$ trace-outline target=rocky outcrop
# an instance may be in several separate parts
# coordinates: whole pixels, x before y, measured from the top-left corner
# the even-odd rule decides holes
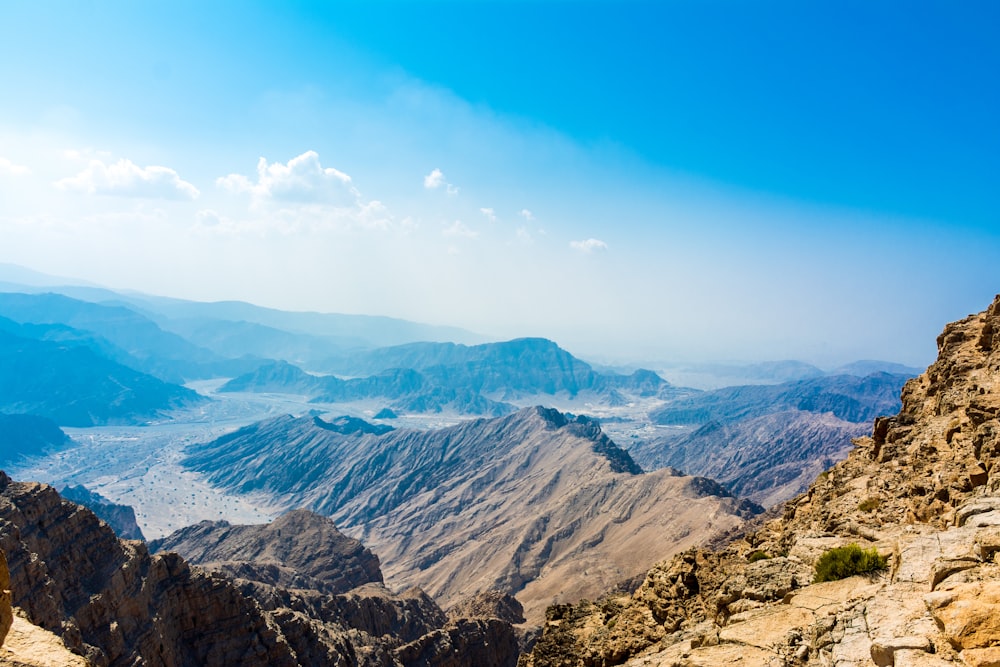
[[[192,450],[186,464],[208,475],[211,482],[235,492],[268,494],[276,503],[289,503],[332,516],[340,527],[372,548],[382,559],[387,580],[394,587],[419,586],[447,607],[482,590],[499,590],[518,597],[530,621],[540,622],[547,604],[595,595],[622,580],[639,575],[657,560],[739,525],[758,508],[738,500],[711,480],[681,476],[667,469],[644,475],[628,454],[607,437],[596,422],[536,406],[503,418],[476,420],[433,431],[398,429],[383,434],[338,432],[319,427],[313,419],[286,417],[256,424]]]
[[[8,566],[4,552],[0,551],[0,646],[2,646],[7,635],[13,623],[12,596],[10,589],[10,576]]]
[[[8,556],[14,604],[23,609],[28,621],[60,636],[68,648],[97,665],[133,664],[164,665],[229,664],[296,665],[294,652],[269,622],[255,602],[242,596],[227,579],[192,569],[176,554],[151,557],[142,543],[119,540],[110,528],[87,509],[61,498],[50,486],[15,482],[0,473],[0,547]]]
[[[268,525],[232,525],[224,521],[212,522],[206,521],[177,531],[166,537],[149,543],[152,551],[177,551],[188,561],[237,578],[247,579],[282,587],[309,589],[332,594],[344,593],[367,583],[383,583],[379,559],[359,542],[342,534],[330,519],[305,510],[296,510],[285,513]]]
[[[50,486],[12,481],[0,472],[0,548],[10,556],[10,591],[21,616],[14,615],[12,638],[0,656],[0,664],[50,665],[59,664],[182,666],[271,665],[321,665],[375,667],[479,664],[498,667],[514,667],[520,637],[508,621],[450,618],[419,588],[395,594],[382,587],[378,559],[356,541],[339,534],[330,520],[307,512],[292,512],[267,526],[199,525],[174,537],[172,543],[205,559],[206,569],[190,565],[174,551],[150,555],[143,542],[119,540],[108,526],[87,509],[61,498]],[[59,643],[76,654],[71,660],[60,652]],[[0,598],[0,622],[5,618]]]
[[[108,523],[119,537],[125,539],[141,540],[145,539],[137,523],[134,510],[131,506],[115,504],[102,496],[87,489],[83,486],[69,486],[59,491],[62,497],[82,505],[94,512],[99,518]]]
[[[751,665],[990,665],[1000,661],[1000,566],[996,561],[1000,542],[1000,296],[987,311],[947,326],[938,340],[939,358],[925,374],[907,383],[902,393],[902,409],[896,417],[876,420],[871,437],[858,439],[848,458],[820,476],[807,493],[786,504],[782,516],[756,528],[719,551],[692,549],[651,569],[635,593],[612,595],[593,603],[549,608],[544,634],[525,663],[533,666],[714,665],[735,662]],[[812,584],[815,562],[826,550],[851,543],[874,548],[889,559],[885,573]]]
[[[188,559],[209,570],[226,574],[246,597],[256,601],[292,647],[300,664],[345,665],[457,665],[476,664],[512,667],[516,661],[522,635],[513,628],[511,620],[458,613],[449,616],[419,587],[394,594],[383,585],[378,559],[358,542],[341,534],[330,519],[304,510],[288,512],[268,525],[234,526],[224,522],[203,522],[150,544],[153,548],[177,550]]]

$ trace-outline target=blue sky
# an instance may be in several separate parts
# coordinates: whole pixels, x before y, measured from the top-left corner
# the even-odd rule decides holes
[[[1000,288],[1000,94],[998,90],[1000,5],[990,2],[418,2],[240,3],[8,2],[0,8],[0,260],[113,286],[197,299],[237,298],[274,307],[380,314],[465,327],[493,336],[543,335],[591,358],[610,360],[799,358],[828,365],[871,356],[922,365],[933,359],[934,338],[946,322],[982,309]]]

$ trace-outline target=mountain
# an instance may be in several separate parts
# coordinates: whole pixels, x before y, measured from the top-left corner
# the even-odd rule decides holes
[[[377,398],[386,402],[391,409],[406,412],[440,412],[446,410],[468,415],[500,416],[515,411],[512,401],[533,402],[540,396],[575,398],[582,396],[611,405],[623,405],[629,398],[672,397],[686,395],[686,391],[671,386],[654,372],[640,369],[630,375],[602,374],[547,339],[528,338],[474,346],[446,343],[418,343],[358,353],[342,360],[334,367],[344,375],[357,376],[344,379],[331,375],[315,376],[285,362],[268,364],[228,382],[219,389],[224,392],[241,391],[291,393],[309,396],[313,401],[335,403]]]
[[[863,377],[846,375],[816,378],[774,385],[754,385],[731,387],[681,397],[649,415],[653,422],[665,425],[705,424],[713,421],[728,422],[790,410],[806,411],[819,413],[828,412],[842,420],[852,422],[870,421],[877,416],[895,413],[899,408],[899,393],[908,376],[877,373]]]
[[[808,363],[791,360],[751,363],[651,363],[649,367],[656,368],[661,375],[673,384],[705,390],[712,390],[724,387],[763,384],[779,384],[834,375],[855,375],[861,377],[881,372],[912,377],[918,375],[922,369],[885,361],[871,360],[855,361],[830,370],[825,370]]]
[[[12,293],[0,293],[0,315],[20,323],[65,325],[98,336],[130,356],[121,362],[171,382],[179,382],[183,378],[207,377],[202,365],[222,361],[221,357],[194,345],[178,335],[164,331],[149,319],[131,309],[116,305],[95,304],[52,293],[34,294]]]
[[[419,371],[437,386],[466,387],[484,394],[497,394],[505,400],[539,394],[565,394],[571,397],[588,390],[599,392],[623,388],[649,397],[670,389],[669,384],[650,370],[638,370],[631,376],[598,373],[588,364],[575,357],[552,341],[541,338],[521,338],[508,341],[470,346],[452,343],[414,343],[357,353],[328,363],[322,370],[348,376],[367,376],[401,368]]]
[[[769,507],[803,492],[817,474],[848,454],[851,439],[869,432],[871,420],[881,414],[891,414],[899,409],[899,393],[908,376],[877,373],[863,377],[848,375],[827,376],[773,385],[754,385],[725,388],[682,396],[651,412],[650,419],[669,428],[659,428],[653,436],[634,439],[628,451],[646,470],[669,466],[687,473],[714,478],[737,494]]]
[[[938,359],[922,375],[905,383],[898,415],[876,419],[870,436],[858,439],[847,458],[819,476],[806,493],[787,503],[778,517],[743,533],[721,549],[693,549],[654,566],[634,591],[615,593],[594,602],[549,607],[544,633],[523,665],[530,667],[601,665],[712,665],[736,662],[751,665],[991,665],[1000,660],[1000,570],[996,562],[1000,543],[1000,295],[986,311],[947,326],[938,338]]]
[[[134,510],[131,506],[116,504],[98,494],[87,489],[83,485],[67,486],[59,492],[62,497],[85,507],[91,511],[112,528],[117,536],[123,539],[141,540],[145,539],[137,523]]]
[[[55,451],[71,445],[72,441],[59,427],[54,421],[34,415],[22,414],[8,414],[0,413],[0,464],[5,464],[24,456],[32,456]]]
[[[269,524],[234,526],[224,521],[213,522],[207,521],[180,530],[164,538],[149,543],[152,552],[175,551],[182,554],[188,561],[202,565],[211,565],[213,570],[225,570],[238,576],[285,587],[307,588],[330,594],[344,593],[369,583],[383,583],[379,559],[359,542],[340,533],[329,519],[304,510],[296,510],[285,514]],[[251,575],[239,574],[245,567],[251,570]]]
[[[818,474],[846,456],[852,447],[851,440],[870,431],[870,424],[848,422],[831,414],[788,410],[729,422],[712,421],[682,435],[645,440],[630,446],[629,453],[645,470],[672,467],[688,473],[712,478],[721,483],[737,495],[769,507],[784,501],[804,491]]]
[[[145,295],[127,295],[123,298],[147,311],[172,320],[190,320],[246,322],[291,332],[332,339],[342,344],[363,349],[388,346],[422,340],[443,341],[481,342],[481,336],[457,327],[429,325],[390,317],[332,313],[283,311],[237,301],[199,302]]]
[[[754,509],[708,479],[679,476],[669,469],[646,474],[589,419],[570,419],[555,410],[528,408],[505,417],[469,421],[452,427],[429,431],[398,429],[379,434],[357,430],[345,434],[324,427],[313,419],[285,417],[255,424],[190,450],[183,465],[206,475],[210,483],[237,493],[252,493],[288,507],[304,507],[332,517],[341,528],[380,554],[387,579],[394,586],[418,585],[447,606],[475,592],[491,589],[517,595],[529,619],[539,619],[542,608],[554,599],[575,600],[639,573],[658,558],[740,524]]]
[[[0,661],[6,664],[198,665],[203,667],[325,665],[371,667],[445,667],[470,663],[487,667],[514,667],[522,643],[510,622],[491,616],[448,616],[419,588],[393,594],[383,586],[376,556],[338,532],[329,520],[306,512],[293,512],[264,527],[205,523],[186,530],[175,546],[226,560],[206,562],[205,568],[191,565],[175,552],[151,554],[143,543],[121,540],[89,510],[61,498],[50,486],[12,481],[0,472],[0,583],[9,597],[0,596],[0,641],[6,641]],[[44,637],[46,631],[59,637],[71,651],[87,660],[39,655],[39,641],[25,641],[25,637]],[[15,641],[2,637],[12,604],[23,610],[14,619]]]
[[[206,400],[191,390],[159,380],[102,357],[88,347],[23,338],[0,330],[0,411],[11,413],[27,413],[45,417],[65,426],[89,426],[108,423],[135,424],[165,417],[171,410],[196,405]]]

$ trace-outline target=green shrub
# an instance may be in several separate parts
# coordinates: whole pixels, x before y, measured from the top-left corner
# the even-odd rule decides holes
[[[874,547],[866,550],[853,543],[846,546],[831,549],[823,554],[816,563],[816,572],[814,583],[840,580],[854,575],[871,573],[886,569],[887,565],[887,558],[880,555]]]
[[[748,563],[752,563],[756,562],[760,560],[769,559],[770,557],[767,553],[761,550],[756,550],[747,555],[746,559]]]
[[[874,510],[881,505],[881,501],[878,497],[869,497],[861,502],[858,506],[858,510],[864,512],[870,512]]]

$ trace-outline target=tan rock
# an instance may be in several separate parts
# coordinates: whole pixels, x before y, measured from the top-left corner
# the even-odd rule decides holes
[[[10,576],[6,559],[4,552],[0,549],[0,646],[2,646],[13,622],[12,598],[12,594],[10,590]]]
[[[28,667],[88,667],[89,663],[83,657],[70,652],[58,636],[33,624],[25,618],[24,613],[20,612],[14,615],[10,631],[0,651],[0,665],[18,665]]]
[[[948,603],[933,610],[934,617],[949,642],[958,650],[985,648],[1000,644],[1000,581],[989,581],[981,583],[962,584],[949,590],[954,597]]]

